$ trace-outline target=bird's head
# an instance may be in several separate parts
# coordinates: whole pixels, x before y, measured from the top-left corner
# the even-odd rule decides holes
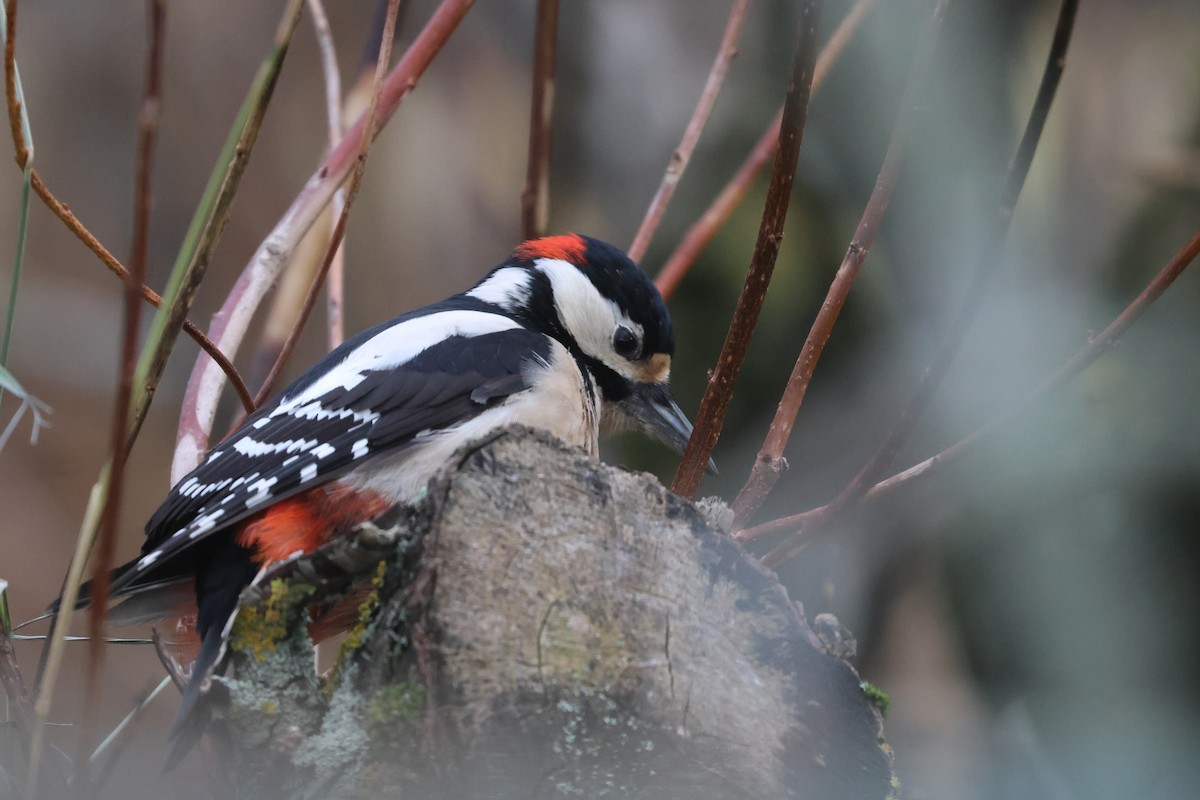
[[[693,427],[673,398],[668,385],[674,344],[670,315],[656,287],[633,261],[616,247],[586,236],[567,234],[528,241],[518,247],[511,258],[467,294],[494,304],[521,319],[523,324],[542,331],[561,341],[591,374],[601,393],[602,427],[606,432],[638,428],[682,453]]]

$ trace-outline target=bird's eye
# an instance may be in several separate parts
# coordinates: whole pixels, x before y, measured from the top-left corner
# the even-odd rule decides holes
[[[641,345],[635,333],[629,329],[623,326],[619,326],[615,331],[613,335],[613,346],[616,352],[623,357],[632,360],[636,358],[639,354]]]

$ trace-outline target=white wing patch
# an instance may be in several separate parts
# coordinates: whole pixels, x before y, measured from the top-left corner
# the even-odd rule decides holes
[[[391,369],[401,366],[429,347],[453,335],[474,336],[516,328],[519,323],[507,317],[471,310],[456,310],[436,313],[414,318],[382,330],[349,353],[345,359],[294,396],[285,398],[270,416],[289,414],[334,390],[340,389],[348,391],[363,381],[367,372]]]
[[[277,405],[207,457],[205,467],[221,457],[253,459],[251,469],[205,483],[193,475],[176,487],[176,494],[190,499],[199,507],[195,517],[172,532],[157,547],[137,561],[133,572],[141,573],[218,528],[232,524],[278,499],[322,479],[330,461],[333,469],[342,469],[374,453],[368,435],[381,413],[365,407],[328,408],[321,401],[328,395],[336,396],[360,385],[370,373],[398,369],[427,349],[452,336],[472,337],[519,328],[518,322],[503,315],[473,310],[452,310],[413,318],[383,329],[350,352],[311,383],[289,396],[285,395]],[[501,299],[518,300],[528,291],[529,275],[523,270],[501,269],[474,291],[475,297],[502,305]],[[324,429],[338,429],[336,445],[323,438]],[[352,441],[346,434],[360,430]],[[270,441],[280,436],[288,436],[283,441]]]
[[[477,286],[466,293],[470,297],[495,305],[508,310],[526,305],[530,295],[530,274],[526,269],[515,267],[507,267],[498,270]]]

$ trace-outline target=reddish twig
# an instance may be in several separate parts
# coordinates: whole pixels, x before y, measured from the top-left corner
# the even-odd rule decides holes
[[[555,83],[555,68],[559,1],[555,0],[538,0],[537,6],[527,176],[521,195],[522,223],[523,238],[527,240],[544,236],[547,230],[549,213],[549,175]]]
[[[1112,349],[1120,338],[1165,291],[1200,254],[1200,229],[1168,262],[1133,301],[1098,335],[1091,337],[1086,345],[1020,401],[970,435],[935,455],[874,485],[863,497],[864,501],[873,500],[955,461],[977,444],[994,434],[1040,400],[1055,391]],[[823,524],[836,509],[830,504],[740,531],[735,534],[736,538],[747,541],[771,534],[790,530],[796,533],[764,558],[764,563],[776,566],[798,555],[816,536]]]
[[[125,281],[124,324],[120,360],[120,377],[112,417],[110,487],[100,526],[93,577],[93,599],[89,622],[89,673],[84,728],[79,742],[81,748],[85,746],[90,725],[98,708],[99,680],[105,651],[104,639],[110,572],[114,557],[123,489],[123,475],[128,450],[126,446],[131,398],[138,355],[138,335],[143,304],[140,290],[147,272],[149,223],[151,206],[151,170],[159,117],[165,12],[163,0],[147,0],[147,45],[144,93],[139,117],[135,167],[133,228],[129,276]],[[87,759],[81,757],[76,760],[80,770],[87,769]]]
[[[745,281],[719,358],[702,399],[695,429],[686,447],[671,490],[689,499],[694,495],[722,429],[726,411],[766,294],[781,242],[809,103],[817,45],[817,34],[822,0],[806,0],[800,6],[800,22],[790,81],[784,107],[781,135],[758,236]]]
[[[330,150],[336,147],[342,136],[342,94],[341,79],[333,36],[323,4],[320,0],[308,0],[321,57],[322,69],[325,79],[326,111]],[[344,341],[344,241],[334,258],[326,283],[327,304],[326,319],[328,346],[331,351]],[[334,214],[339,213],[344,202],[344,194],[339,190],[333,202]]]
[[[932,67],[935,42],[944,14],[944,0],[933,7],[926,27],[918,43],[897,118],[880,172],[857,228],[797,359],[769,429],[743,488],[732,505],[735,529],[741,528],[761,506],[787,465],[783,455],[812,376],[859,271],[867,256],[887,209],[902,167],[914,123],[922,100],[920,96]]]
[[[17,0],[6,0],[6,11],[8,35],[5,42],[4,57],[4,70],[5,92],[11,136],[13,140],[16,163],[23,171],[29,159],[30,152],[21,127],[22,107],[16,91],[15,43],[17,19]]]
[[[31,175],[31,186],[45,204],[88,249],[92,251],[110,271],[123,281],[128,281],[130,272],[82,223],[47,187],[35,169]],[[242,404],[248,409],[252,409],[252,397],[247,386],[234,365],[217,346],[190,320],[184,320],[184,330],[211,359],[233,385]],[[162,297],[149,287],[142,285],[139,292],[145,301],[156,307],[161,305]]]
[[[389,0],[374,77],[370,104],[366,113],[366,122],[361,131],[355,165],[342,209],[332,230],[322,265],[313,280],[298,317],[276,360],[255,397],[255,405],[260,406],[270,394],[274,385],[291,355],[307,320],[315,306],[321,287],[333,261],[340,248],[350,210],[361,186],[368,154],[373,138],[374,122],[379,109],[384,82],[391,56],[392,46],[400,0]]]
[[[297,243],[322,212],[355,163],[366,122],[365,112],[345,135],[337,148],[329,154],[258,249],[238,279],[210,328],[210,336],[227,354],[236,355],[253,314],[289,259]],[[371,128],[371,136],[375,137],[391,117],[473,4],[474,0],[442,0],[424,28],[392,69],[384,83],[375,120]],[[197,362],[193,369],[184,400],[172,476],[176,480],[195,466],[206,450],[224,377],[205,363]]]
[[[673,153],[664,175],[629,249],[628,256],[637,263],[643,258],[673,196],[683,173],[686,169],[720,92],[731,63],[737,52],[737,41],[744,19],[749,0],[735,0],[715,59],[708,75],[703,91],[678,147]]]
[[[667,259],[655,279],[656,285],[664,299],[669,299],[701,253],[747,195],[751,186],[777,147],[782,116],[782,109],[773,118],[751,152],[743,162],[733,177],[703,214],[688,230],[679,244]],[[876,0],[858,0],[830,38],[817,59],[812,82],[812,93],[817,91],[867,14],[875,6]]]
[[[898,421],[881,446],[815,524],[820,526],[860,499],[891,463],[946,372],[980,307],[996,270],[992,268],[999,257],[1014,209],[1028,172],[1065,63],[1078,0],[1064,0],[1039,90],[1021,141],[1008,172],[994,223],[984,238],[984,245],[966,297],[931,364],[925,370],[911,399]]]

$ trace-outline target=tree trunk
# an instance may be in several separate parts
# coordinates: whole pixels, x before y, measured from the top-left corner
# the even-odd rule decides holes
[[[879,716],[851,666],[810,629],[779,583],[713,527],[696,506],[668,492],[652,477],[609,467],[534,431],[503,432],[465,451],[417,508],[398,512],[313,556],[288,563],[248,592],[207,699],[220,718],[237,796],[483,798],[886,798],[897,793]],[[355,576],[370,589],[341,604],[359,619],[330,675],[316,677],[304,623],[311,608],[346,590]]]

